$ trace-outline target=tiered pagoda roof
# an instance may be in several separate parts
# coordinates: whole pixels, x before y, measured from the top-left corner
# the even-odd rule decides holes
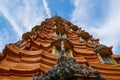
[[[49,71],[56,63],[58,58],[61,54],[62,52],[59,50],[63,49],[64,52],[67,56],[75,58],[77,62],[83,66],[90,67],[95,71],[96,71],[100,72],[101,76],[102,76],[108,80],[120,80],[120,56],[118,56],[114,55],[112,51],[112,47],[108,47],[104,45],[99,43],[99,39],[96,39],[91,35],[87,32],[81,29],[79,26],[75,25],[68,21],[57,16],[54,16],[54,17],[47,19],[40,24],[41,25],[36,25],[36,26],[32,28],[31,32],[28,32],[24,33],[21,40],[15,43],[11,43],[6,45],[1,54],[0,52],[0,80],[32,80],[32,76],[38,74],[38,73],[41,74]],[[61,46],[62,42],[64,46]]]

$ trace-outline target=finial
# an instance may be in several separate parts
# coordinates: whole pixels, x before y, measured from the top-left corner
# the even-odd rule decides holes
[[[57,17],[57,11],[55,11],[55,17]]]

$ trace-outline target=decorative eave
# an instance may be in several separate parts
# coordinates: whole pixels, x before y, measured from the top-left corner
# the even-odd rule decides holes
[[[66,22],[67,26],[71,26],[72,24],[72,23],[68,21]]]
[[[99,41],[99,38],[96,39],[92,38],[92,41]]]
[[[20,56],[20,52],[19,54],[20,48],[19,49],[16,45],[12,44],[7,44],[9,45],[6,45],[4,50],[3,53],[14,54],[12,55]]]
[[[74,25],[70,26],[70,28],[74,31],[75,31],[79,30],[78,26]]]
[[[96,53],[100,53],[102,55],[112,55],[113,54],[111,48],[108,47],[104,45],[98,45],[97,47],[96,45],[94,49]]]
[[[88,32],[82,31],[84,32],[80,32],[79,35],[80,37],[85,38],[91,38],[92,37]]]
[[[33,27],[31,31],[34,32],[35,32],[40,29],[41,26],[39,25],[37,25]]]
[[[94,48],[96,46],[92,43],[86,43],[87,47]]]
[[[30,36],[34,35],[34,32],[27,32],[22,35],[22,40],[27,40],[31,37]]]
[[[17,47],[21,48],[21,45],[23,41],[21,40],[17,41],[16,43],[14,43]]]
[[[5,54],[1,53],[0,54],[0,62],[3,58],[4,59]]]
[[[57,27],[63,27],[64,26],[63,23],[64,20],[60,17],[56,16],[54,19],[55,23],[53,24]]]
[[[43,21],[42,23],[41,21],[41,25],[42,27],[47,24],[47,21]]]
[[[112,57],[116,59],[120,59],[120,55],[112,55]]]
[[[63,22],[64,20],[59,16],[55,16],[54,19],[54,21],[59,22]]]
[[[61,38],[57,40],[56,40],[51,43],[51,46],[56,46],[56,48],[61,49],[61,41],[63,41],[64,42],[64,46],[66,50],[73,49],[73,44],[70,42],[71,41],[65,38]]]
[[[56,33],[60,33],[59,32],[63,34],[67,32],[66,31],[64,27],[58,27],[54,30]]]

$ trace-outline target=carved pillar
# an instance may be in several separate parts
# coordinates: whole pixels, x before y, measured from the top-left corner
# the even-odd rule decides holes
[[[110,62],[111,60],[113,64],[117,64],[117,63],[114,59],[114,58],[110,56],[109,59],[110,57]]]
[[[83,41],[82,37],[78,38],[80,39],[80,42],[84,42]]]
[[[67,53],[69,57],[70,56],[73,57],[72,50],[70,48]]]
[[[52,54],[56,54],[56,47],[54,45],[52,49]]]
[[[56,36],[57,36],[56,32],[54,32],[53,35]]]
[[[104,62],[100,54],[98,52],[97,54],[98,58],[103,65]]]
[[[92,43],[91,39],[89,37],[88,42],[88,43]]]

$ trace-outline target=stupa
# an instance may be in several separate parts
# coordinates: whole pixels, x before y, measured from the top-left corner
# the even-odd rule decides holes
[[[11,43],[6,45],[1,54],[0,52],[0,80],[32,80],[33,76],[42,75],[55,67],[57,63],[61,62],[61,55],[63,59],[63,56],[70,57],[70,59],[74,61],[75,58],[76,63],[79,64],[84,67],[88,68],[94,72],[99,72],[101,77],[102,76],[107,80],[120,80],[120,56],[116,55],[113,54],[112,50],[112,46],[108,47],[105,45],[99,43],[99,39],[96,39],[91,35],[87,32],[76,25],[72,24],[71,22],[64,19],[58,16],[54,16],[42,22],[41,23],[40,25],[36,25],[36,26],[32,28],[31,32],[27,32],[22,35],[22,40],[18,41],[15,43]],[[83,74],[79,75],[77,74],[73,74],[73,76],[78,80],[83,80],[81,79],[86,77],[89,78],[84,80],[97,80],[97,77],[93,75],[94,76],[85,76]],[[64,58],[65,60],[69,58]]]

